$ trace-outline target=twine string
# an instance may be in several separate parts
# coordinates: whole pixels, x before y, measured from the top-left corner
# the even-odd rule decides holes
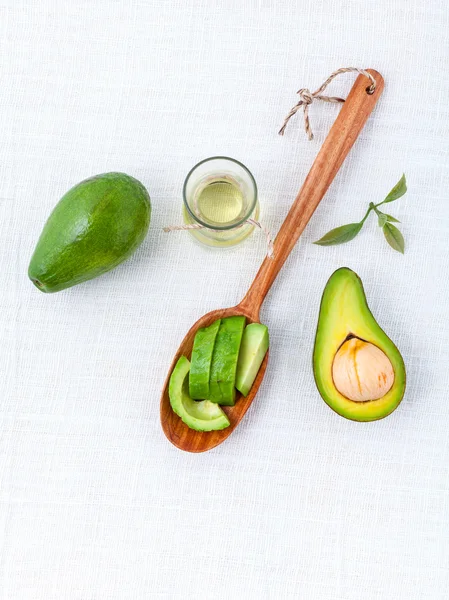
[[[267,255],[270,259],[274,257],[274,246],[272,238],[270,233],[268,229],[263,226],[260,222],[254,219],[250,218],[240,225],[236,227],[236,229],[246,224],[250,224],[251,225],[259,228],[265,235],[267,242]],[[164,227],[163,231],[167,233],[175,231],[200,230],[198,229],[212,229],[200,224],[188,224],[184,225],[173,225]]]
[[[327,96],[322,95],[322,93],[335,77],[343,73],[352,72],[356,72],[367,77],[371,83],[367,90],[368,95],[374,93],[376,86],[376,82],[374,78],[368,71],[362,69],[351,67],[346,68],[341,68],[333,72],[321,86],[313,93],[306,88],[301,88],[298,92],[300,99],[287,115],[279,132],[280,135],[284,135],[286,127],[289,121],[302,106],[303,108],[305,130],[309,140],[313,140],[313,133],[310,125],[309,114],[309,107],[315,99],[331,103],[344,103],[345,99],[339,97]]]

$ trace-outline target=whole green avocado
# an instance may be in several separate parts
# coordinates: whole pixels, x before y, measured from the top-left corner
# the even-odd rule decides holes
[[[147,234],[151,215],[151,206],[149,194],[143,185],[136,179],[123,173],[113,172],[95,176],[81,182],[66,193],[53,210],[44,227],[30,262],[28,273],[30,279],[39,290],[48,293],[59,291],[96,277],[112,269],[132,255]]]

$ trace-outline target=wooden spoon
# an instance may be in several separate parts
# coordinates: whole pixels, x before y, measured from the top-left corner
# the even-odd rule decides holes
[[[188,332],[175,355],[167,377],[161,397],[160,414],[163,431],[170,442],[180,449],[191,452],[203,452],[213,448],[225,440],[238,425],[254,399],[263,378],[267,366],[268,352],[265,358],[250,392],[246,398],[238,394],[235,407],[223,407],[232,424],[224,430],[208,432],[198,432],[189,428],[171,409],[168,392],[169,378],[174,367],[181,354],[190,358],[195,334],[198,328],[208,326],[217,319],[237,315],[243,315],[247,317],[248,322],[259,322],[259,312],[264,299],[282,266],[337,173],[340,167],[359,134],[382,92],[384,85],[383,78],[377,71],[369,70],[377,82],[374,93],[368,93],[368,81],[366,76],[359,75],[324,143],[274,242],[274,258],[265,258],[247,294],[237,306],[210,312],[199,319]]]

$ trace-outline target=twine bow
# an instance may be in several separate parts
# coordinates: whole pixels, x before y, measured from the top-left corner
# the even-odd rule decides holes
[[[286,117],[282,126],[279,132],[280,136],[284,134],[287,125],[291,117],[295,115],[298,110],[303,107],[305,130],[309,140],[313,139],[313,133],[311,129],[309,118],[309,107],[314,100],[320,100],[331,103],[344,103],[345,99],[339,97],[323,96],[322,93],[333,79],[340,74],[348,72],[356,72],[365,76],[371,81],[371,85],[367,89],[367,93],[372,94],[375,90],[376,86],[376,82],[373,76],[368,72],[362,69],[350,67],[351,68],[341,68],[332,73],[324,83],[313,93],[307,88],[303,88],[297,91],[301,99],[298,102],[290,111]]]

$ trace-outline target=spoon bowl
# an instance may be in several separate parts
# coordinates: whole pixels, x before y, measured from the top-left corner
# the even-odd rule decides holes
[[[222,442],[233,432],[244,416],[257,393],[265,373],[268,360],[268,351],[247,398],[238,393],[233,407],[222,407],[230,421],[230,426],[222,430],[207,432],[199,432],[189,428],[172,410],[168,392],[170,376],[180,356],[183,355],[190,359],[195,335],[198,329],[211,325],[216,319],[239,315],[246,316],[248,323],[259,322],[259,312],[264,299],[277,275],[335,176],[358,136],[382,92],[384,84],[382,76],[376,71],[369,69],[376,82],[375,91],[367,86],[365,75],[359,75],[324,143],[274,242],[274,258],[266,257],[244,299],[235,307],[212,311],[200,318],[187,333],[174,358],[164,385],[161,400],[160,414],[163,431],[170,442],[180,449],[191,452],[203,452],[213,448]]]
[[[258,314],[255,314],[242,303],[235,307],[211,311],[200,318],[191,328],[182,341],[174,358],[164,385],[161,401],[161,424],[166,437],[177,447],[183,450],[196,453],[207,451],[213,448],[225,440],[235,429],[247,411],[257,392],[264,376],[268,359],[268,352],[266,354],[249,394],[245,397],[238,392],[236,394],[236,402],[234,406],[223,406],[222,408],[230,420],[230,426],[219,431],[199,432],[188,427],[174,412],[171,408],[168,392],[170,375],[179,358],[183,355],[190,358],[195,335],[198,329],[209,326],[218,319],[232,316],[241,315],[247,317],[247,323],[259,322]]]

